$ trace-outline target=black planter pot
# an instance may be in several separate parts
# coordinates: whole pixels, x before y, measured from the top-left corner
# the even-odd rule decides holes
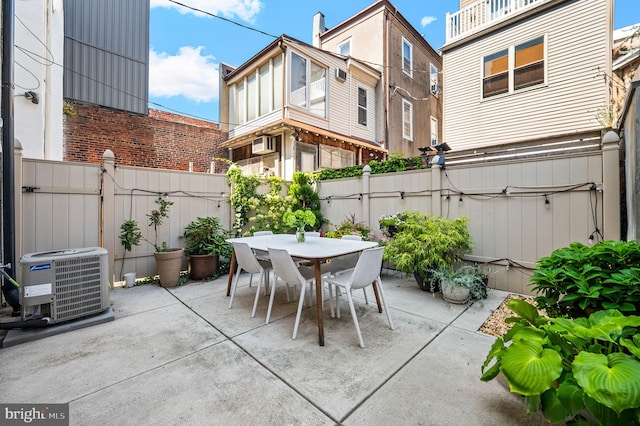
[[[414,276],[418,285],[422,290],[427,291],[431,291],[435,292],[439,290],[437,284],[436,286],[435,284],[433,289],[431,288],[430,275],[428,272],[424,273],[420,273],[416,271],[415,273],[414,271]]]

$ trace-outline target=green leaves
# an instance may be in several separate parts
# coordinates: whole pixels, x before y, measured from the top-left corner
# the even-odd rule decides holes
[[[562,360],[560,356],[556,351],[549,349],[545,349],[538,343],[525,340],[519,340],[511,345],[502,358],[502,371],[510,387],[511,391],[527,396],[540,394],[552,387],[552,382],[559,377],[562,371]]]
[[[611,408],[619,414],[626,409],[640,407],[640,360],[624,353],[615,353],[607,355],[581,352],[575,358],[572,367],[574,376],[578,384],[583,388],[585,393],[599,403]]]
[[[523,300],[513,299],[508,305],[518,316],[512,319],[514,325],[504,337],[496,339],[482,367],[482,381],[489,381],[502,372],[512,392],[524,395],[529,411],[541,408],[546,419],[553,423],[563,422],[569,415],[574,417],[568,424],[582,424],[579,412],[585,408],[603,425],[640,424],[640,316],[626,315],[617,310],[596,311],[587,318],[546,318],[538,314],[537,309]]]
[[[568,247],[557,249],[550,256],[539,259],[531,280],[534,285],[533,289],[540,294],[536,299],[538,306],[552,316],[570,315],[574,317],[587,316],[589,312],[605,309],[616,309],[634,314],[640,314],[640,288],[637,284],[640,280],[640,245],[633,241],[604,241],[591,247],[578,243],[573,243]]]

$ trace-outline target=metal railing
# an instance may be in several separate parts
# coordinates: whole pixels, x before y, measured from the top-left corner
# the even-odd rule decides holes
[[[479,0],[454,13],[446,13],[446,44],[457,39],[474,33],[497,22],[531,8],[547,0]]]

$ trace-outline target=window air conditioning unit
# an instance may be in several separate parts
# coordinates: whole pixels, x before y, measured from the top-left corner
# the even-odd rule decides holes
[[[345,81],[347,76],[347,74],[345,70],[338,68],[336,68],[336,79],[340,81]]]
[[[252,154],[263,154],[270,153],[275,151],[275,146],[273,138],[268,136],[262,136],[257,138],[252,141]]]
[[[439,94],[441,92],[441,88],[438,84],[432,83],[430,85],[430,92],[435,95]]]
[[[108,254],[106,249],[99,247],[72,249],[26,254],[21,257],[22,275],[21,295],[23,320],[41,317],[51,317],[50,323],[58,323],[100,313],[108,309],[110,305],[109,297]]]

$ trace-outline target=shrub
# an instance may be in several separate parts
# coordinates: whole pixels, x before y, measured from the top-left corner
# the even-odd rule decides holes
[[[540,308],[545,310],[548,315],[555,316],[568,315],[572,317],[583,317],[592,312],[604,309],[617,309],[623,312],[636,315],[640,314],[640,246],[636,242],[612,241],[603,241],[591,247],[576,242],[567,247],[554,250],[550,256],[539,259],[531,279],[534,289],[542,294],[534,299]]]

